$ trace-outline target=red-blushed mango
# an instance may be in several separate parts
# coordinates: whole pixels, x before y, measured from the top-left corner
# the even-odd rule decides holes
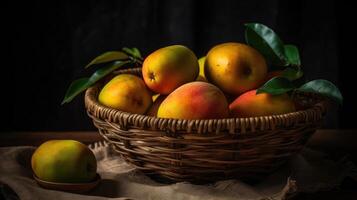
[[[237,96],[247,91],[258,88],[259,86],[263,84],[267,73],[267,66],[264,57],[255,49],[247,45],[239,43],[223,43],[212,48],[207,54],[205,64],[205,75],[208,81],[219,87],[224,92],[233,96]]]
[[[128,74],[120,74],[111,80],[104,86],[99,95],[98,99],[100,103],[106,106],[120,110],[126,112],[138,114],[144,114],[151,105],[152,103],[152,98],[150,93],[142,79],[134,75]]]
[[[167,97],[163,95],[156,96],[155,94],[156,97],[153,103],[147,112],[146,115],[151,116],[157,117],[155,116],[157,116],[158,110],[161,104],[164,100]]]
[[[166,95],[170,93],[180,86],[184,84],[195,80],[198,75],[199,71],[199,67],[198,63],[197,58],[193,52],[185,46],[179,45],[173,45],[171,46],[165,47],[157,50],[150,54],[144,61],[142,69],[142,75],[145,82],[148,87],[154,92]]]
[[[287,94],[276,95],[272,95],[267,93],[256,94],[256,90],[252,90],[245,93],[240,96],[234,101],[229,105],[230,113],[232,117],[253,117],[271,115],[283,114],[295,111],[295,107],[294,103],[291,99]]]
[[[220,89],[213,85],[205,82],[198,81],[185,84],[178,88],[165,98],[165,99],[161,104],[159,108],[157,116],[163,118],[188,119],[206,119],[225,118],[229,116],[229,112],[228,105],[227,101],[223,93]]]

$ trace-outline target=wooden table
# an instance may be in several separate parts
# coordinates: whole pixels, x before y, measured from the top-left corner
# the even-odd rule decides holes
[[[334,156],[340,156],[348,154],[353,162],[357,165],[357,130],[328,130],[325,129],[319,130],[310,138],[307,145],[311,148],[326,152],[327,153]],[[98,133],[99,132],[89,131],[83,132],[77,131],[79,132],[14,132],[0,133],[0,146],[17,146],[24,145],[37,146],[45,141],[52,139],[73,139],[88,144],[102,139]],[[297,200],[304,199],[304,200],[321,199],[329,200],[330,199],[339,199],[344,200],[353,199],[357,199],[357,182],[353,180],[345,180],[340,188],[332,191],[313,193],[315,194],[300,194],[292,198]]]

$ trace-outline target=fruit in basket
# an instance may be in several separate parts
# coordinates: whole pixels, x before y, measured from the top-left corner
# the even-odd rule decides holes
[[[230,113],[232,117],[254,117],[259,116],[272,115],[283,114],[295,111],[295,106],[293,101],[286,93],[279,95],[273,95],[266,93],[256,94],[256,90],[252,90],[245,93],[240,96],[229,105]]]
[[[206,59],[205,55],[203,58],[202,56],[199,60],[198,58],[199,68],[199,74],[196,80],[199,81],[203,81],[207,82],[207,79],[205,78],[204,71],[204,64]]]
[[[167,97],[163,95],[160,95],[156,98],[155,99],[153,103],[147,112],[146,115],[151,116],[157,116],[157,113],[159,108],[161,104],[164,100]]]
[[[150,92],[145,85],[142,79],[134,75],[128,74],[120,74],[115,77],[106,84],[101,91],[98,98],[99,102],[104,105],[113,108],[123,111],[138,114],[144,114],[151,105],[152,103],[152,98]]]
[[[42,180],[47,181],[63,183],[72,183],[89,182],[93,180],[96,176],[96,172],[97,166],[96,159],[92,151],[85,145],[77,141],[73,140],[49,140],[38,147],[32,156],[31,163],[33,171],[36,176]]]
[[[216,46],[211,49],[206,56],[205,69],[205,74],[208,81],[216,85],[226,93],[237,96],[245,92],[259,87],[264,82],[267,72],[267,65],[263,56],[255,49],[247,45],[239,43],[224,43]]]
[[[186,83],[193,81],[197,78],[199,71],[199,67],[198,63],[197,58],[193,52],[185,46],[179,45],[174,45],[159,49],[150,54],[144,61],[142,69],[142,75],[147,86],[153,91],[162,94],[168,94],[170,93],[180,86]]]
[[[161,94],[154,94],[152,97],[152,101],[154,102],[160,95]]]
[[[220,89],[213,85],[206,82],[198,81],[185,84],[178,88],[169,95],[166,98],[161,104],[159,108],[157,116],[164,118],[189,119],[204,119],[225,118],[229,116],[228,104],[226,99],[223,93]]]

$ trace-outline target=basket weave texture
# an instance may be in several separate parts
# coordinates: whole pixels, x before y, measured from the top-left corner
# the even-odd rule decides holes
[[[212,119],[206,120],[191,120],[165,119],[136,114],[127,113],[101,105],[97,99],[103,83],[99,83],[86,90],[85,103],[88,114],[104,139],[113,145],[114,149],[127,161],[146,173],[159,175],[175,181],[213,181],[232,178],[249,179],[258,179],[276,169],[288,160],[290,156],[301,150],[309,137],[320,125],[326,110],[325,101],[317,95],[298,92],[294,99],[309,108],[295,112],[279,115],[245,118]],[[128,73],[141,76],[141,68],[119,70],[115,74]]]

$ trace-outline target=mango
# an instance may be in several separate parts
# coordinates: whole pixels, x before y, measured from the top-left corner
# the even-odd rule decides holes
[[[137,114],[144,114],[151,105],[152,101],[151,93],[150,92],[145,85],[142,79],[134,75],[128,74],[120,74],[115,77],[106,84],[102,89],[99,95],[98,99],[100,103],[106,106],[120,110],[126,112]]]
[[[96,176],[97,165],[95,156],[91,150],[85,145],[77,141],[71,140],[50,140],[40,145],[35,151],[32,156],[31,160],[31,164],[33,171],[36,176],[42,180],[47,181],[62,183],[72,183],[89,182],[93,180]]]
[[[206,59],[205,55],[203,58],[202,56],[199,60],[198,58],[199,68],[199,74],[196,80],[198,81],[202,81],[207,82],[207,80],[204,73],[204,64]]]
[[[224,92],[233,96],[237,96],[247,91],[258,88],[259,86],[263,84],[267,73],[267,65],[263,56],[255,49],[247,45],[239,43],[235,43],[223,43],[212,48],[207,54],[205,64],[205,75],[208,81],[216,85]]]
[[[188,119],[209,119],[224,118],[228,117],[229,113],[228,104],[226,99],[223,93],[220,89],[210,83],[198,81],[185,84],[178,88],[165,98],[165,99],[161,104],[159,108],[157,116],[163,118]]]
[[[148,87],[154,92],[166,95],[170,93],[180,86],[184,84],[195,80],[198,75],[199,71],[199,67],[198,63],[197,58],[193,52],[185,46],[179,45],[174,45],[162,48],[155,51],[145,58],[142,69],[142,75],[145,82]]]
[[[161,94],[154,94],[152,97],[152,101],[154,102],[160,95]]]
[[[231,117],[254,117],[272,115],[284,114],[286,113],[293,112],[297,109],[295,109],[294,101],[286,94],[277,95],[273,95],[265,93],[256,94],[256,90],[252,90],[243,94],[236,99],[229,105],[230,113]]]

